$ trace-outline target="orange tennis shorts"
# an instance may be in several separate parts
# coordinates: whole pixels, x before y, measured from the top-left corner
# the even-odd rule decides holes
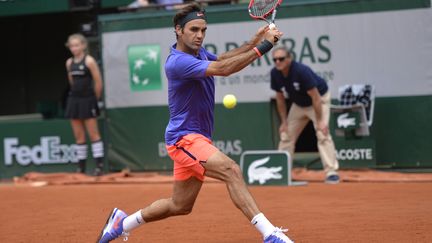
[[[174,180],[184,180],[188,179],[193,176],[202,181],[204,181],[204,177],[205,169],[202,164],[206,162],[210,156],[219,151],[212,143],[208,138],[200,134],[189,134],[182,137],[176,144],[172,145],[166,145],[167,150],[169,155],[174,162]]]

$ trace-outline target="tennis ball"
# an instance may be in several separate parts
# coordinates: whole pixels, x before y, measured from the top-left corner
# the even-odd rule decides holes
[[[226,107],[224,108],[230,109],[234,108],[236,105],[237,101],[235,96],[231,94],[228,94],[224,96],[223,101],[223,105]]]

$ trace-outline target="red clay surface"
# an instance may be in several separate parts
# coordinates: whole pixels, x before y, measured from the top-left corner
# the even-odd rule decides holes
[[[288,235],[297,242],[432,242],[432,182],[416,183],[347,183],[336,185],[327,185],[323,183],[311,183],[307,186],[291,187],[249,187],[261,209],[275,225],[289,228]],[[132,213],[157,199],[170,196],[172,187],[170,183],[157,184],[125,184],[119,185],[105,184],[32,187],[0,184],[0,242],[94,242],[105,222],[106,218],[113,207],[119,207],[128,213]],[[128,242],[166,242],[173,243],[196,242],[216,243],[223,242],[262,242],[258,233],[233,205],[223,183],[205,183],[198,198],[193,213],[187,216],[181,216],[147,224],[132,232]]]

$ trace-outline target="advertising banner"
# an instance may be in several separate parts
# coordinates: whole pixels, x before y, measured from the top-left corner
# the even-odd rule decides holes
[[[15,176],[20,176],[27,172],[71,172],[76,170],[77,157],[75,149],[75,143],[69,120],[52,120],[50,121],[42,120],[40,121],[1,123],[0,142],[0,178],[9,178]]]
[[[411,96],[432,94],[432,70],[429,65],[432,61],[432,25],[424,24],[419,28],[420,23],[432,23],[432,9],[416,9],[411,10],[380,12],[288,19],[277,19],[277,25],[285,34],[279,42],[291,51],[296,61],[307,64],[319,75],[328,81],[334,98],[337,94],[337,87],[348,84],[371,84],[375,87],[377,96]],[[167,105],[167,82],[164,71],[164,64],[172,46],[176,42],[172,27],[149,29],[143,28],[142,30],[109,32],[102,35],[107,108],[163,105]],[[217,77],[216,99],[219,104],[226,93],[234,93],[240,102],[267,102],[274,92],[270,90],[269,73],[273,65],[270,52],[240,72],[226,77]],[[241,45],[250,39],[262,24],[258,21],[236,22],[212,24],[210,18],[204,46],[207,50],[218,55]]]

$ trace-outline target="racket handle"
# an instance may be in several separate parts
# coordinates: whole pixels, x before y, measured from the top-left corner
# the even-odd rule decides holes
[[[277,26],[273,23],[269,24],[269,26],[270,29],[275,29],[276,27]],[[274,43],[277,43],[279,39],[276,37],[274,37]]]

